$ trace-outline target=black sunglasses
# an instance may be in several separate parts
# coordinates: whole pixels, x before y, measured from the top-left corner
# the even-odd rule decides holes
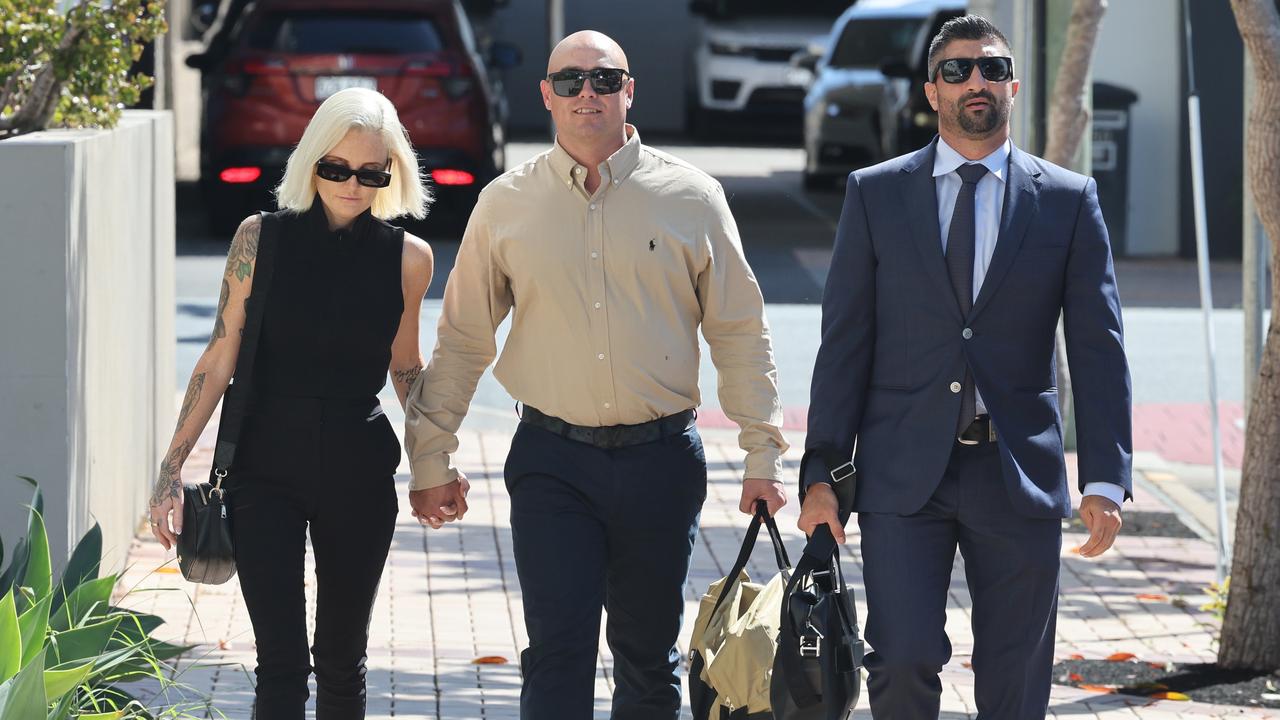
[[[385,188],[390,184],[392,176],[389,171],[365,169],[354,170],[344,165],[320,160],[316,165],[316,175],[323,179],[339,183],[345,182],[354,174],[359,184],[366,187],[379,188]]]
[[[933,81],[937,82],[938,77],[949,84],[957,84],[965,82],[970,76],[973,68],[976,64],[983,78],[990,82],[1002,82],[1010,80],[1013,76],[1013,61],[1011,57],[991,56],[985,56],[978,58],[953,58],[942,61],[935,69]]]
[[[604,95],[617,93],[623,88],[625,78],[635,78],[627,70],[616,68],[595,68],[590,70],[569,69],[551,73],[546,77],[555,94],[562,97],[574,97],[580,94],[585,82],[590,79],[592,89],[597,93]]]

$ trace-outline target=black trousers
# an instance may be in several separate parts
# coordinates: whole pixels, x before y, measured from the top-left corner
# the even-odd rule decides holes
[[[520,716],[524,720],[586,720],[592,717],[601,610],[607,609],[606,639],[613,655],[615,688],[611,716],[616,720],[676,720],[681,704],[677,642],[684,606],[683,592],[706,490],[706,465],[701,440],[695,428],[643,445],[604,451],[522,423],[516,432],[505,466],[505,481],[510,494],[513,543],[530,645],[520,656],[523,679]]]
[[[941,483],[923,509],[909,516],[862,512],[858,514],[868,611],[866,637],[874,651],[866,656],[870,705],[875,720],[924,720],[938,717],[942,685],[938,674],[951,655],[951,645],[944,629],[953,563],[957,547],[963,557],[966,579],[972,602],[971,624],[974,637],[973,663],[978,720],[1043,720],[1049,698],[1055,633],[1062,521],[1021,516],[1012,507],[1004,483],[997,445],[956,445]]]
[[[260,720],[302,720],[313,658],[317,685],[316,714],[317,720],[344,720],[365,718],[365,667],[369,620],[394,529],[397,507],[394,474],[400,455],[399,442],[375,399],[355,401],[306,398],[266,398],[257,403],[244,429],[229,495],[238,575],[254,631],[258,658],[255,715]],[[309,530],[315,559],[317,601],[314,644],[308,652],[304,582],[305,541]]]

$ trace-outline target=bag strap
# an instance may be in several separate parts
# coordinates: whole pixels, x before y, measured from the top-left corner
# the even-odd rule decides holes
[[[246,304],[246,319],[240,342],[232,384],[225,395],[213,460],[214,472],[219,485],[233,465],[245,415],[251,398],[254,368],[267,297],[270,288],[278,242],[278,220],[273,214],[263,211],[260,215],[259,240],[251,292]]]
[[[774,518],[769,515],[766,503],[762,500],[758,500],[755,513],[747,530],[738,556],[733,567],[726,578],[712,613],[718,610],[728,596],[729,592],[738,581],[740,574],[745,567],[753,551],[761,524],[766,526],[773,546],[776,562],[780,571],[786,571],[792,567]]]

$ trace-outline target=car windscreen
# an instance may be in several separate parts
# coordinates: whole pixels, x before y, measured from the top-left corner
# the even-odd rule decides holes
[[[831,56],[828,66],[837,68],[878,67],[887,59],[906,61],[923,22],[920,18],[876,18],[872,19],[853,19],[847,23]]]
[[[853,3],[852,0],[804,0],[800,2],[782,2],[778,0],[714,0],[712,16],[721,18],[756,17],[760,16],[779,17],[795,16],[836,18]]]
[[[434,21],[428,16],[407,13],[333,12],[291,11],[267,15],[251,29],[247,42],[250,49],[287,54],[409,54],[435,52],[443,49],[444,43]]]

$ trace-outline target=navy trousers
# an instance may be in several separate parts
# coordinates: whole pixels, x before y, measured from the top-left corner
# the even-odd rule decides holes
[[[614,659],[614,720],[676,720],[681,704],[677,642],[684,606],[684,588],[706,490],[706,465],[701,440],[695,428],[643,445],[604,450],[522,423],[516,431],[505,467],[505,481],[511,497],[511,528],[530,646],[522,654],[521,719],[526,720],[588,720],[593,714],[601,609],[607,610],[606,638]]]
[[[875,720],[925,720],[938,717],[942,685],[938,674],[951,655],[951,646],[945,631],[946,608],[955,551],[960,548],[972,604],[972,628],[975,641],[972,663],[979,720],[1043,720],[1048,702],[1054,646],[1061,539],[1061,520],[1022,517],[1012,509],[1001,473],[1001,462],[996,444],[969,446],[957,444],[937,490],[922,510],[907,516],[873,513],[858,514],[868,611],[866,638],[874,649],[865,660],[871,709]]]

